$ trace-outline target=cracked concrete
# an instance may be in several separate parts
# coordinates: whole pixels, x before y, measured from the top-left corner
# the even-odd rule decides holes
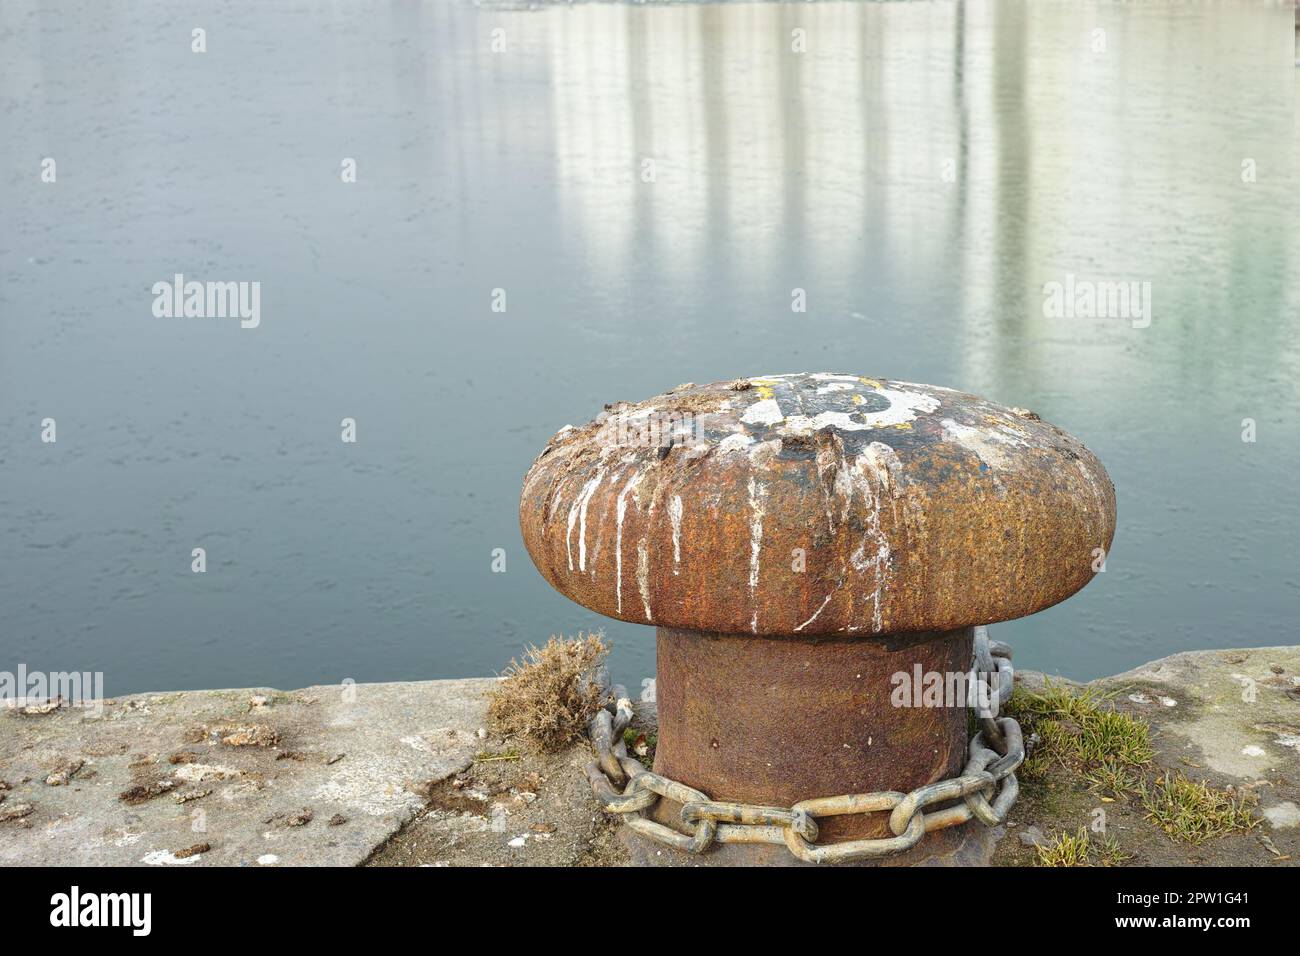
[[[262,689],[136,695],[105,702],[100,713],[65,707],[30,716],[13,707],[0,713],[0,793],[0,817],[27,805],[31,811],[0,823],[0,863],[36,865],[356,865],[424,808],[429,787],[470,765],[483,743],[484,693],[494,679],[316,687],[285,693]],[[67,776],[58,786],[49,781],[61,773]],[[184,854],[207,843],[207,850]]]
[[[1260,796],[1259,812],[1272,828],[1295,833],[1300,817],[1294,798],[1300,798],[1300,646],[1269,647],[1180,653],[1092,683],[1106,691],[1119,691],[1118,700],[1127,711],[1146,717],[1157,731],[1162,751],[1178,754],[1183,764],[1222,777],[1224,782],[1256,788]]]
[[[1167,688],[1167,696],[1135,692],[1126,696],[1136,712],[1151,712],[1165,731],[1181,738],[1187,749],[1196,751],[1208,769],[1245,780],[1259,779],[1268,773],[1296,767],[1300,756],[1300,647],[1274,647],[1178,654],[1094,683],[1106,689],[1135,685],[1149,685]]]

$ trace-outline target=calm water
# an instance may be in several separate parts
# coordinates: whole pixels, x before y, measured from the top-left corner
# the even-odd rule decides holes
[[[653,672],[652,631],[602,620],[551,592],[523,553],[516,516],[521,477],[550,434],[613,401],[750,373],[829,369],[949,385],[1033,409],[1079,436],[1105,461],[1119,493],[1119,529],[1106,573],[1065,605],[996,629],[1023,664],[1086,679],[1182,649],[1297,642],[1300,441],[1293,12],[1284,6],[976,2],[629,6],[598,4],[511,10],[447,2],[229,3],[4,0],[0,19],[0,669],[104,670],[108,692],[478,675],[498,669],[523,643],[604,624],[616,644],[615,671],[631,683]],[[261,282],[261,322],[153,317],[151,285],[173,277]],[[1152,322],[1044,317],[1043,285],[1076,279],[1151,282]],[[342,418],[357,419],[358,443],[340,442]],[[191,53],[192,28],[207,29],[207,53]],[[192,548],[206,548],[208,572],[191,573]],[[491,549],[506,549],[507,573],[491,573]],[[794,287],[807,290],[808,313],[791,313]],[[343,158],[357,160],[357,182],[340,182]],[[45,417],[56,419],[57,443],[39,440]],[[43,158],[56,159],[56,183],[41,182]],[[805,30],[806,53],[790,52],[793,29]],[[1240,440],[1245,417],[1256,420],[1257,442]],[[507,312],[490,310],[496,288],[507,290]]]

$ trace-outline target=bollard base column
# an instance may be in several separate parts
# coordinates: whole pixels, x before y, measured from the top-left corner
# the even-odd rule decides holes
[[[881,791],[905,791],[960,774],[966,762],[969,734],[966,700],[933,700],[914,693],[936,672],[950,685],[972,668],[974,628],[849,639],[761,638],[662,628],[658,630],[657,684],[658,734],[654,771],[722,801],[788,807],[804,799]],[[892,836],[885,812],[818,818],[819,844]],[[969,823],[929,834],[900,860],[957,852],[983,824]],[[728,851],[738,864],[774,862],[789,852],[782,846],[736,845],[713,848],[701,857]],[[680,805],[662,798],[649,813],[654,820],[684,831]],[[656,846],[651,854],[657,859],[672,851]]]

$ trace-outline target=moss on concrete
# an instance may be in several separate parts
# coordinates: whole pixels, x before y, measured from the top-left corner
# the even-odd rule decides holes
[[[1289,806],[1282,798],[1294,791],[1293,777],[1237,778],[1218,770],[1188,745],[1182,727],[1204,727],[1209,719],[1218,727],[1261,727],[1259,720],[1243,722],[1240,715],[1262,713],[1200,675],[1220,662],[1197,655],[1195,680],[1186,661],[1169,682],[1125,676],[1084,686],[1033,678],[1018,687],[1007,709],[1022,722],[1031,754],[1020,774],[1022,796],[1009,817],[1007,835],[994,854],[994,864],[1031,866],[1100,865],[1288,865],[1296,862],[1288,847],[1297,842],[1294,828],[1266,831],[1255,810],[1262,796],[1273,805]],[[1240,667],[1252,652],[1233,652],[1231,666]],[[1208,688],[1215,694],[1213,703],[1203,697]],[[1275,662],[1267,673],[1277,674]]]

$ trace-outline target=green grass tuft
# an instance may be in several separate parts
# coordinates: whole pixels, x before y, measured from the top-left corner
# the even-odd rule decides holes
[[[1092,769],[1085,773],[1083,778],[1090,788],[1103,796],[1119,800],[1136,793],[1140,792],[1143,780],[1141,773],[1133,767],[1110,757],[1100,759]]]
[[[1094,839],[1085,828],[1080,827],[1075,834],[1061,833],[1052,840],[1036,847],[1039,865],[1047,867],[1078,867],[1098,864],[1106,867],[1119,865],[1131,857],[1120,848],[1115,838],[1107,835]]]
[[[1148,818],[1172,837],[1197,845],[1208,839],[1254,828],[1258,822],[1251,809],[1252,798],[1244,794],[1234,798],[1231,794],[1209,787],[1204,781],[1195,783],[1180,773],[1156,779],[1154,788],[1141,792],[1141,802]]]
[[[1018,687],[1007,705],[1007,711],[1021,722],[1026,735],[1037,733],[1038,745],[1022,767],[1022,774],[1028,780],[1042,779],[1054,766],[1080,775],[1097,789],[1119,796],[1134,792],[1141,779],[1140,771],[1151,763],[1155,755],[1150,743],[1150,727],[1145,721],[1110,709],[1106,698],[1090,687],[1079,691],[1048,681],[1041,692],[1030,692]]]
[[[1039,865],[1046,867],[1074,867],[1087,866],[1090,847],[1090,840],[1086,830],[1081,826],[1075,835],[1061,833],[1053,840],[1037,846]]]

